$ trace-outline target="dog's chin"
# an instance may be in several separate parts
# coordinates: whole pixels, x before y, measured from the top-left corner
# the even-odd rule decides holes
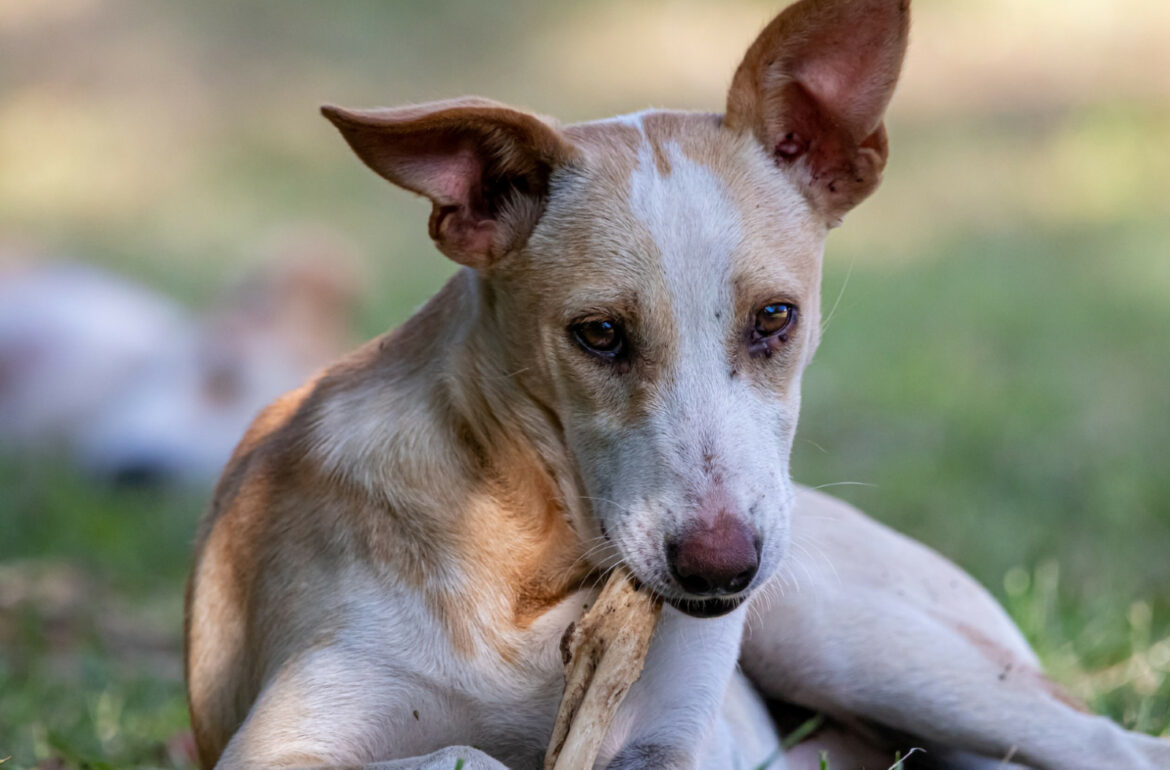
[[[747,599],[746,594],[732,597],[715,597],[704,599],[695,599],[668,597],[664,597],[665,601],[686,615],[696,618],[712,618],[726,615],[739,607]]]

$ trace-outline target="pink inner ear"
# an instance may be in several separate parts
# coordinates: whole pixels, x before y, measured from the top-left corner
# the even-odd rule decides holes
[[[824,152],[827,144],[839,145],[837,138],[839,129],[816,99],[802,83],[795,81],[783,85],[774,96],[775,102],[772,106],[771,131],[775,134],[773,151],[778,160],[792,162],[806,155],[810,150]]]
[[[804,84],[807,89],[818,96],[820,101],[831,107],[849,102],[849,92],[852,81],[848,73],[832,66],[818,66],[814,65],[803,66],[797,74],[797,79]]]
[[[858,3],[857,16],[853,18],[836,17],[834,24],[808,30],[799,47],[791,53],[792,77],[803,85],[834,121],[848,130],[854,140],[860,142],[876,128],[897,76],[904,42],[899,39],[897,18],[905,11],[887,0],[879,3]]]
[[[905,50],[909,19],[909,0],[797,0],[768,25],[746,53],[729,90],[726,123],[734,129],[750,128],[780,164],[792,168],[813,203],[832,225],[876,187],[886,158],[885,134],[881,126],[883,112],[893,92]]]
[[[836,124],[842,127],[857,141],[864,139],[875,127],[884,106],[884,89],[868,81],[874,78],[874,74],[867,71],[860,57],[849,56],[836,59],[825,59],[806,63],[795,73],[797,81],[801,83],[825,113]]]
[[[527,237],[541,212],[549,175],[554,167],[577,156],[574,148],[554,129],[538,118],[483,100],[465,99],[390,110],[350,111],[330,106],[322,107],[323,114],[336,125],[355,152],[374,171],[395,184],[430,199],[433,205],[429,225],[430,234],[444,254],[464,265],[483,268]]]
[[[423,191],[435,204],[430,225],[430,236],[439,243],[446,253],[469,264],[475,264],[492,253],[499,228],[486,209],[487,205],[483,193],[483,162],[473,149],[465,147],[452,150],[426,153],[405,157],[400,161],[399,172],[415,188]]]
[[[483,163],[475,151],[469,148],[462,148],[443,153],[432,152],[403,158],[400,167],[402,178],[411,180],[412,185],[424,192],[435,204],[430,227],[432,238],[441,244],[447,253],[473,265],[493,252],[499,228],[487,211],[482,189],[483,179]]]
[[[469,265],[478,266],[479,260],[485,260],[493,254],[499,226],[495,220],[477,217],[465,208],[453,206],[435,210],[432,237],[443,245],[450,253],[463,256]]]
[[[441,205],[455,205],[474,208],[476,203],[472,199],[482,178],[482,164],[471,149],[461,149],[450,153],[441,152],[403,157],[400,161],[400,171],[402,178]]]

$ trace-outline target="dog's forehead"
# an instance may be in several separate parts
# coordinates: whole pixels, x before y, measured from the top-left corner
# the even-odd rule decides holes
[[[618,292],[628,280],[664,290],[640,292],[644,301],[664,292],[674,303],[723,304],[734,301],[736,287],[745,292],[775,290],[798,295],[816,289],[824,227],[812,214],[805,199],[752,137],[731,132],[722,125],[721,115],[651,111],[568,127],[566,133],[582,151],[584,168],[569,181],[573,226],[582,241],[593,242],[587,252],[614,256],[603,264],[593,263],[591,272],[606,273],[606,287]]]

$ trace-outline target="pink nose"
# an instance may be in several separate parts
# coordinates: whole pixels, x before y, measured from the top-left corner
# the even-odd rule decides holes
[[[688,530],[678,540],[667,540],[667,557],[673,576],[688,594],[705,596],[737,593],[748,587],[759,566],[759,543],[752,530],[744,523],[730,514],[720,512],[709,526],[696,526]]]

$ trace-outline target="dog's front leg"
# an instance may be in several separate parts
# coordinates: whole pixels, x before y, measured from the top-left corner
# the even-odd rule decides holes
[[[463,770],[508,770],[507,766],[485,753],[475,748],[466,746],[449,746],[426,755],[357,765],[315,764],[298,763],[286,765],[276,765],[264,763],[241,763],[227,757],[215,767],[239,770],[247,768],[295,767],[299,770],[359,770],[452,770],[457,767]]]
[[[714,727],[720,716],[729,682],[736,668],[745,619],[745,610],[741,608],[721,618],[701,619],[691,617],[665,605],[649,649],[642,674],[632,687],[616,715],[595,767],[622,770],[637,768],[695,768],[710,749],[709,742],[716,739]]]
[[[450,746],[424,756],[375,763],[362,766],[362,770],[452,770],[457,767],[463,770],[508,770],[507,766],[480,750],[466,746]]]

